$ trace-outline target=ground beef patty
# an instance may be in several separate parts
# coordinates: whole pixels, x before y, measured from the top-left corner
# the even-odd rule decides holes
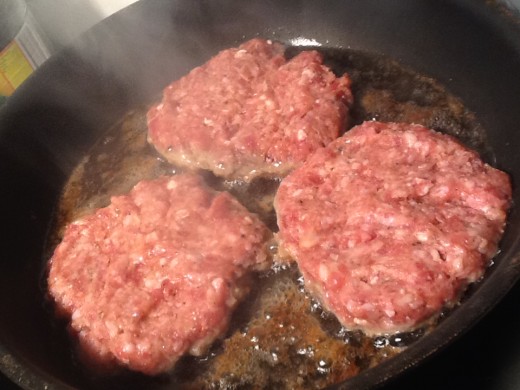
[[[258,39],[253,39],[235,48],[222,51],[203,66],[194,69],[186,76],[168,86],[164,91],[162,102],[148,111],[149,142],[170,162],[177,165],[211,170],[218,176],[250,180],[256,176],[282,176],[305,160],[311,153],[338,137],[345,125],[349,106],[352,102],[349,77],[345,75],[338,78],[323,64],[321,55],[315,51],[305,51],[288,61],[284,57],[284,47],[280,44]]]
[[[206,187],[199,178],[188,174],[141,182],[127,195],[113,197],[110,205],[68,226],[63,239],[51,259],[48,280],[49,290],[60,312],[71,318],[70,329],[78,337],[80,352],[88,363],[104,368],[115,363],[148,374],[154,374],[170,369],[182,354],[189,353],[198,355],[226,329],[231,311],[247,291],[244,284],[248,269],[255,269],[266,265],[267,258],[265,246],[268,230],[258,219],[227,193],[216,192]]]
[[[409,330],[438,312],[443,306],[454,302],[467,284],[481,277],[490,259],[497,252],[497,244],[503,231],[511,195],[511,186],[507,175],[482,162],[476,153],[467,149],[452,138],[418,125],[391,123],[365,122],[314,154],[306,163],[283,180],[275,199],[281,245],[297,261],[307,286],[346,327],[363,330],[370,334],[386,333]]]

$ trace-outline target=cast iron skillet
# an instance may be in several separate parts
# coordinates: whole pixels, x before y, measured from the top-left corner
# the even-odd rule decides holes
[[[520,120],[520,33],[515,23],[482,1],[402,0],[398,1],[356,0],[319,1],[307,0],[200,1],[184,0],[148,0],[137,3],[103,22],[86,34],[71,47],[52,58],[11,97],[0,112],[0,208],[1,212],[0,279],[0,369],[12,380],[26,389],[83,388],[85,378],[75,367],[61,335],[47,322],[40,285],[45,236],[61,189],[72,169],[104,129],[117,121],[128,108],[150,101],[168,82],[179,77],[220,50],[257,35],[284,41],[299,37],[316,40],[325,46],[363,50],[386,55],[436,79],[462,100],[488,132],[489,141],[497,160],[492,163],[512,176],[514,187],[514,204],[520,203],[516,184],[520,177],[520,138],[516,134]],[[458,308],[433,332],[396,357],[362,373],[345,384],[345,388],[368,388],[383,384],[440,350],[482,318],[512,287],[520,274],[520,215],[514,205],[496,264],[463,305]]]

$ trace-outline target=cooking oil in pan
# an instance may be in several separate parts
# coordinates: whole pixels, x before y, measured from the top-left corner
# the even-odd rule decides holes
[[[248,300],[241,305],[233,316],[230,328],[221,342],[216,343],[204,357],[184,357],[171,373],[151,379],[135,373],[116,374],[109,378],[92,378],[95,388],[110,388],[117,384],[126,388],[184,388],[189,389],[212,388],[217,389],[264,388],[297,389],[320,388],[343,381],[393,356],[434,328],[433,322],[410,333],[369,338],[359,331],[350,331],[341,326],[332,314],[327,312],[305,291],[296,266],[278,262],[272,269],[257,277]],[[353,81],[354,103],[351,126],[367,120],[414,122],[457,137],[464,143],[482,154],[484,159],[491,159],[483,130],[461,102],[432,80],[415,73],[386,58],[348,50],[321,50],[327,63],[338,75],[348,71]],[[58,242],[63,226],[95,208],[107,205],[111,195],[125,193],[139,181],[165,174],[175,174],[181,170],[163,161],[146,142],[146,106],[130,112],[96,144],[75,171],[64,190],[59,209],[54,237],[50,242],[51,247]],[[277,224],[271,202],[280,181],[259,179],[249,184],[238,181],[225,181],[208,174],[203,174],[208,184],[220,190],[228,190],[253,212],[257,213],[275,232]],[[301,49],[288,49],[289,57]]]

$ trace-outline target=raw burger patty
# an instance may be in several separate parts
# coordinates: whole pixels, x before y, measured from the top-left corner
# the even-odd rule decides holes
[[[511,185],[506,174],[482,162],[476,153],[467,149],[452,138],[418,125],[391,123],[365,122],[314,154],[306,163],[283,180],[275,199],[282,248],[297,261],[307,286],[347,328],[364,330],[368,335],[410,330],[440,311],[443,306],[455,303],[465,286],[481,277],[490,259],[497,252],[497,243],[502,235],[511,196]]]
[[[116,363],[147,374],[155,374],[169,369],[184,353],[199,354],[226,329],[231,311],[248,290],[243,286],[248,269],[256,269],[268,264],[265,247],[268,230],[259,220],[227,193],[218,193],[206,187],[197,176],[182,175],[141,182],[127,195],[113,197],[110,205],[69,225],[51,260],[48,281],[50,292],[60,312],[71,318],[70,329],[78,338],[80,352],[88,363],[99,368],[111,367]]]
[[[322,56],[316,51],[303,52],[286,62],[282,45],[259,39],[254,39],[234,48],[222,51],[203,66],[194,69],[186,76],[168,86],[164,91],[162,102],[150,109],[148,113],[148,139],[167,160],[177,165],[210,170],[219,176],[249,180],[257,176],[283,176],[290,170],[299,165],[313,152],[338,137],[345,125],[349,106],[352,102],[348,75],[337,78],[322,62]]]

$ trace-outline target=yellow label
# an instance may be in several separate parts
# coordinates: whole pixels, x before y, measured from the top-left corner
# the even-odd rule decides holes
[[[25,56],[23,52],[17,43],[13,40],[5,49],[0,52],[0,95],[10,96],[19,85],[33,72],[33,68]]]

